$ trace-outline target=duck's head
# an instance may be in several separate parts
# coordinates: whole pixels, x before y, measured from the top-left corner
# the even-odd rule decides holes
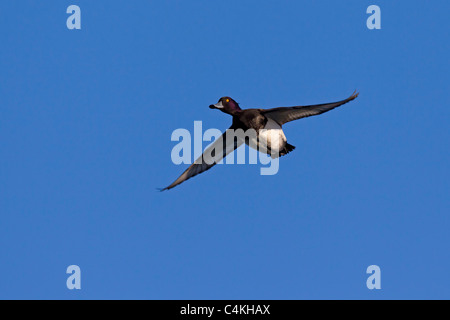
[[[231,98],[226,96],[219,99],[218,103],[210,105],[209,108],[214,109],[218,109],[225,113],[232,114],[237,111],[241,110],[237,102]]]

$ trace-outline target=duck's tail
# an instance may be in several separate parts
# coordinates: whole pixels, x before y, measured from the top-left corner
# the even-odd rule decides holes
[[[288,143],[286,143],[283,149],[279,151],[279,156],[283,156],[287,154],[295,149],[295,146],[292,145]]]

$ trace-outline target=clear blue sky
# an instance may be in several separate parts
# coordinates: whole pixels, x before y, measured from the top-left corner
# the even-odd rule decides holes
[[[448,1],[226,1],[20,1],[0,1],[0,298],[77,299],[334,299],[450,298],[449,125],[450,118]],[[192,129],[194,120],[202,120],[204,128],[228,129],[232,118],[207,106],[228,94],[246,107],[272,107],[328,102],[346,98],[357,88],[360,92],[359,99],[331,112],[284,125],[287,138],[298,149],[281,159],[278,175],[261,177],[258,165],[220,165],[164,193],[155,190],[170,183],[188,166],[171,163],[172,131],[178,128]],[[66,8],[73,3],[82,7],[82,30],[66,29]],[[66,289],[66,266],[79,264],[82,274],[82,290]],[[382,30],[366,29],[367,7],[373,3],[381,6]],[[373,263],[381,268],[381,290],[366,289],[366,268]]]

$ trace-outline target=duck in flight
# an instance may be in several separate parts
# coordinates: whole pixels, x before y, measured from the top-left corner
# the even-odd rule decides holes
[[[283,107],[268,109],[248,109],[242,110],[236,101],[229,97],[223,97],[219,99],[218,103],[210,105],[209,108],[213,109],[217,109],[232,116],[232,121],[231,130],[243,129],[245,131],[249,129],[254,129],[258,135],[263,133],[268,133],[272,137],[266,141],[266,146],[272,157],[274,156],[270,152],[271,148],[277,150],[277,156],[283,156],[296,148],[287,142],[286,138],[282,130],[282,125],[291,121],[324,113],[353,100],[359,95],[356,91],[346,99],[336,102],[304,106]],[[226,140],[225,132],[220,139],[216,139],[192,165],[187,169],[170,185],[160,190],[162,191],[171,189],[192,177],[209,169],[245,142],[250,145],[248,140],[230,139]],[[218,148],[223,150],[222,154],[215,157],[213,162],[209,161],[204,161],[205,154],[214,148]]]

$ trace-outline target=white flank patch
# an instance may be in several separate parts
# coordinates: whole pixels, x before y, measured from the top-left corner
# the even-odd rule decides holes
[[[274,151],[278,151],[284,148],[286,142],[286,138],[284,133],[281,128],[281,126],[272,119],[268,119],[268,121],[264,129],[260,131],[259,137],[261,142],[267,141],[267,147]]]

